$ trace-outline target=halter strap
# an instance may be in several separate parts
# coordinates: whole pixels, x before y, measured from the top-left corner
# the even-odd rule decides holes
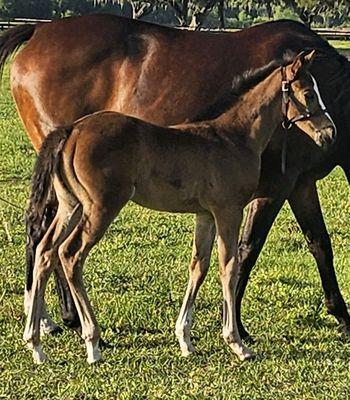
[[[312,113],[302,104],[296,99],[294,95],[291,91],[291,83],[295,80],[288,80],[286,74],[286,67],[282,66],[281,68],[282,82],[281,86],[282,96],[282,126],[284,131],[288,131],[294,126],[296,122],[303,121],[310,119],[317,116],[324,115],[328,113],[327,109],[322,107],[322,109],[316,113]],[[284,135],[282,146],[281,163],[281,170],[283,175],[285,174],[286,168],[287,142],[287,135]],[[295,105],[305,109],[305,113],[300,114],[290,119],[288,117],[288,110],[290,102],[293,102]]]

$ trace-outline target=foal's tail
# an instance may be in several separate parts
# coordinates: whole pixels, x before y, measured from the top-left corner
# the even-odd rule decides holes
[[[49,134],[43,143],[37,159],[32,177],[29,205],[26,214],[26,232],[27,236],[26,249],[26,263],[27,267],[26,276],[26,289],[30,291],[32,284],[36,248],[39,243],[46,232],[57,210],[57,205],[56,196],[53,185],[53,179],[57,164],[64,145],[72,130],[72,127],[68,128],[60,128]]]
[[[2,75],[3,69],[6,61],[19,47],[21,45],[30,39],[34,33],[37,25],[29,24],[24,24],[8,29],[0,35],[0,82]]]

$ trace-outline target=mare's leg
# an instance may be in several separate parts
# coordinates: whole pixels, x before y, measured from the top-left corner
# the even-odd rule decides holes
[[[60,242],[64,239],[64,235],[69,233],[70,226],[66,227],[68,220],[70,225],[76,224],[80,216],[80,211],[78,205],[73,212],[71,208],[60,207],[50,226],[42,239],[36,248],[31,291],[27,298],[27,321],[23,337],[33,352],[33,358],[36,363],[41,363],[45,361],[46,357],[42,350],[40,343],[40,321],[43,316],[45,287],[50,274],[55,267],[57,260],[57,249]],[[71,218],[69,216],[72,211]]]
[[[82,327],[81,335],[85,342],[88,356],[86,361],[93,363],[101,359],[101,354],[99,348],[100,330],[95,316],[93,311],[83,282],[82,273],[84,262],[90,250],[101,238],[110,224],[132,195],[133,189],[128,190],[120,193],[118,197],[112,194],[106,197],[106,201],[102,200],[88,203],[86,198],[83,208],[83,215],[79,223],[59,248],[58,253],[78,312]]]
[[[262,182],[261,187],[258,193],[258,198],[250,203],[246,220],[244,226],[243,233],[239,245],[239,271],[236,295],[237,323],[240,334],[243,339],[249,338],[249,334],[246,330],[241,320],[241,309],[243,296],[248,283],[250,274],[258,258],[273,223],[282,206],[289,194],[293,189],[295,182],[295,177],[280,176],[276,176],[270,182]]]
[[[350,186],[350,167],[343,167],[344,172],[346,176],[347,180]]]
[[[308,246],[316,261],[320,275],[325,296],[325,300],[327,311],[337,319],[346,334],[350,335],[350,317],[345,303],[339,289],[333,263],[333,254],[330,240],[323,218],[315,182],[313,181],[307,182],[303,181],[297,185],[288,200],[306,239]]]
[[[183,356],[187,356],[195,351],[190,338],[190,333],[192,322],[192,316],[193,306],[199,289],[206,276],[209,266],[212,247],[215,236],[215,225],[214,220],[211,214],[207,213],[203,214],[197,214],[196,219],[196,224],[193,244],[192,259],[189,268],[189,279],[187,288],[176,324],[176,328],[175,332],[179,342],[181,351]]]
[[[215,210],[214,214],[218,238],[218,250],[220,270],[220,277],[222,285],[223,295],[223,336],[225,341],[238,356],[242,360],[248,359],[252,357],[251,351],[243,345],[239,334],[236,317],[235,296],[238,274],[238,264],[237,260],[238,256],[238,240],[239,230],[242,218],[242,210],[238,208],[234,209],[225,209]]]

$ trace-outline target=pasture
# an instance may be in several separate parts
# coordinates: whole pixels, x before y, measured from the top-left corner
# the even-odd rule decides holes
[[[44,338],[43,344],[51,361],[36,367],[22,340],[24,325],[23,307],[24,267],[24,210],[29,190],[29,180],[35,156],[16,113],[8,88],[8,75],[5,74],[0,101],[0,197],[13,204],[0,203],[0,399],[80,399],[255,399],[344,399],[350,396],[349,380],[350,370],[350,341],[343,339],[332,316],[327,316],[323,306],[323,295],[316,266],[288,206],[284,207],[273,228],[248,287],[243,309],[243,318],[257,342],[252,347],[258,357],[252,362],[240,363],[221,339],[221,312],[222,298],[218,275],[216,250],[213,255],[210,272],[198,297],[193,334],[198,354],[187,359],[181,357],[174,331],[175,323],[187,282],[187,267],[190,257],[194,218],[190,215],[174,215],[149,211],[132,204],[126,207],[100,243],[93,250],[86,264],[85,278],[89,293],[101,327],[103,338],[111,345],[103,351],[105,362],[91,367],[85,361],[85,349],[79,337],[66,329],[60,336]],[[350,304],[350,213],[349,188],[341,170],[337,169],[318,185],[326,221],[332,239],[339,282],[346,301]],[[59,321],[58,305],[53,282],[50,282],[47,298],[51,314]]]

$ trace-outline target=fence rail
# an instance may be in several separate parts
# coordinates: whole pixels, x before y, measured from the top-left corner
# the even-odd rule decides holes
[[[16,19],[8,20],[0,20],[0,31],[5,30],[12,27],[24,24],[35,24],[41,22],[49,22],[52,20],[46,19],[39,19],[21,18],[14,18]]]
[[[350,29],[335,29],[321,28],[312,29],[318,34],[326,39],[331,40],[350,40]],[[20,18],[16,18],[11,20],[0,20],[0,31],[16,26],[23,24],[35,24],[41,22],[49,22],[52,20],[44,19],[38,19]],[[226,29],[224,31],[237,31],[240,29]],[[215,29],[212,31],[218,32],[221,30]]]

